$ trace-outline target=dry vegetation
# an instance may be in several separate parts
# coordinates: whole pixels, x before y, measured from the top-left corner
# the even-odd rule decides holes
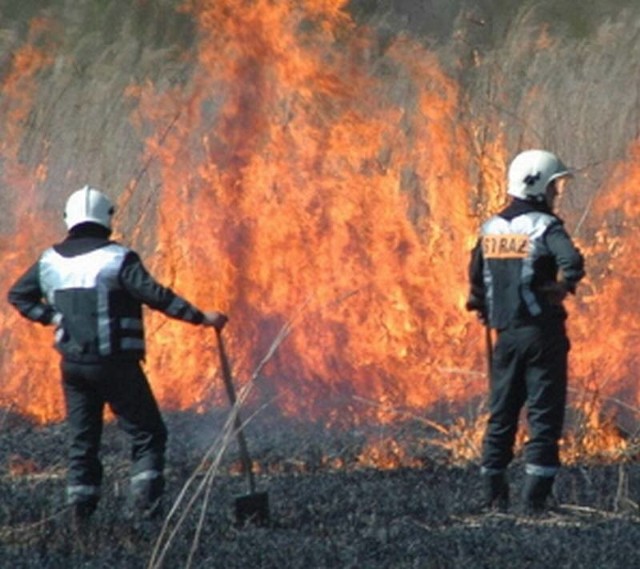
[[[442,568],[455,567],[634,567],[640,560],[637,545],[640,535],[636,490],[640,485],[640,468],[632,463],[571,465],[562,470],[556,489],[557,507],[546,517],[535,519],[519,515],[517,489],[522,467],[517,460],[512,469],[514,495],[513,511],[507,514],[483,514],[477,509],[480,487],[477,469],[473,462],[457,464],[443,433],[416,422],[342,432],[327,432],[315,426],[299,424],[260,425],[260,417],[248,426],[248,436],[258,470],[258,490],[269,493],[271,523],[264,527],[236,527],[233,500],[247,491],[245,479],[239,475],[236,448],[225,439],[225,416],[180,413],[167,416],[171,437],[168,471],[167,519],[145,526],[126,521],[123,509],[128,463],[127,439],[112,423],[106,427],[104,449],[105,473],[104,496],[99,510],[88,527],[75,530],[63,505],[65,462],[65,424],[38,427],[5,411],[0,439],[0,566],[25,568],[266,567]],[[372,467],[374,459],[395,468]]]
[[[258,489],[269,491],[272,521],[267,527],[235,527],[233,512],[234,497],[246,491],[245,480],[239,475],[235,445],[227,446],[226,415],[168,414],[171,437],[168,464],[167,519],[152,525],[131,524],[123,516],[128,464],[127,440],[112,424],[106,425],[104,449],[105,479],[103,500],[91,524],[78,532],[64,508],[65,424],[39,427],[8,409],[0,412],[0,567],[62,569],[182,567],[267,568],[496,568],[597,567],[602,569],[640,566],[640,518],[636,503],[640,498],[640,471],[631,442],[615,462],[583,459],[595,426],[570,441],[572,462],[558,477],[555,510],[542,519],[519,516],[517,488],[522,474],[519,459],[512,468],[514,503],[510,514],[478,513],[480,482],[475,461],[480,433],[477,419],[459,418],[446,425],[408,419],[390,426],[328,431],[317,425],[281,421],[264,425],[259,417],[248,426],[248,438],[259,471]],[[637,29],[633,2],[582,2],[555,1],[399,2],[362,0],[350,3],[360,19],[391,35],[408,26],[418,35],[442,34],[429,42],[443,53],[450,50],[471,64],[463,72],[472,118],[483,117],[487,127],[476,132],[479,165],[490,153],[490,143],[506,134],[508,146],[548,143],[582,169],[585,191],[573,206],[574,213],[589,212],[590,200],[609,168],[638,134]],[[49,177],[44,184],[49,206],[61,203],[61,181],[72,171],[81,180],[89,172],[96,183],[123,188],[137,172],[129,211],[153,212],[154,186],[145,176],[152,158],[139,165],[142,141],[127,120],[132,108],[121,94],[130,83],[153,79],[162,89],[189,79],[189,72],[179,55],[192,48],[193,27],[184,15],[176,15],[174,2],[120,2],[52,3],[48,7],[64,25],[66,42],[35,110],[25,127],[20,162],[34,167],[47,158]],[[27,23],[44,12],[41,0],[0,0],[2,15],[0,77],[11,69],[11,53],[26,42]],[[552,28],[568,28],[552,52],[543,48],[539,13],[551,18]],[[617,18],[604,17],[596,35],[587,16],[606,5],[620,11]],[[4,229],[13,225],[13,193],[1,193]],[[583,223],[581,237],[590,237],[600,220]],[[137,219],[129,219],[129,227],[145,226]],[[479,173],[479,200],[483,200],[482,177]],[[9,343],[11,330],[6,330],[2,345]],[[464,33],[453,33],[454,24],[462,25]],[[424,22],[433,23],[433,29],[420,29]],[[104,140],[118,141],[105,149]],[[504,21],[489,17],[505,13]],[[535,13],[526,6],[543,6]],[[533,85],[537,98],[528,96]]]

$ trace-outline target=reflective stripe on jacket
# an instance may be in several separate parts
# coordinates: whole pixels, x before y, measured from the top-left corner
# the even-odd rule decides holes
[[[110,243],[104,246],[73,257],[65,257],[52,248],[44,252],[39,263],[39,277],[42,290],[50,305],[62,314],[61,332],[56,337],[57,348],[67,357],[95,356],[106,357],[118,354],[139,358],[144,355],[144,337],[141,304],[133,299],[122,287],[119,276],[129,249],[115,243]]]
[[[144,355],[143,304],[170,317],[194,324],[202,324],[205,315],[196,307],[178,295],[173,290],[158,283],[146,269],[136,252],[108,239],[105,229],[91,223],[69,233],[65,240],[46,250],[41,256],[11,287],[8,293],[8,300],[24,317],[44,325],[56,324],[56,346],[66,360],[80,362],[98,362],[103,359],[142,359]]]
[[[479,249],[482,283],[481,287],[491,327],[501,329],[511,326],[550,319],[566,319],[566,311],[561,304],[551,302],[543,288],[557,281],[558,271],[571,290],[584,275],[584,259],[572,242],[559,218],[546,212],[530,210],[515,216],[502,215],[494,216],[482,225]]]

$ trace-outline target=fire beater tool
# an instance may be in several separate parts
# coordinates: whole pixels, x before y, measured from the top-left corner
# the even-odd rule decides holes
[[[268,492],[256,492],[255,478],[241,419],[239,413],[236,412],[234,418],[234,427],[237,438],[242,466],[243,470],[247,477],[249,490],[248,494],[236,497],[235,504],[236,521],[238,525],[244,525],[249,522],[264,526],[269,520],[269,505]],[[236,405],[236,396],[230,367],[220,329],[216,329],[217,342],[222,374],[232,411]]]

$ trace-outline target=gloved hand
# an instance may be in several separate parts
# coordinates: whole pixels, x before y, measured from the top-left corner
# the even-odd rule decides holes
[[[467,311],[476,311],[479,319],[485,325],[487,321],[487,315],[486,308],[483,301],[471,295],[466,302],[465,307]]]
[[[216,328],[220,332],[228,321],[228,317],[224,314],[220,312],[214,311],[208,311],[204,313],[204,319],[202,323],[204,326]]]
[[[539,290],[544,293],[549,303],[553,305],[562,305],[562,304],[569,292],[569,288],[565,282],[550,282],[541,286]]]

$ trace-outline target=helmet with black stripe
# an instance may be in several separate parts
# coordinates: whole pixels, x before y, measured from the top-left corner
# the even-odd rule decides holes
[[[66,202],[64,213],[64,217],[66,225],[69,230],[82,223],[91,222],[96,223],[110,230],[112,229],[111,222],[115,209],[113,204],[109,198],[103,193],[95,188],[86,185],[72,194]]]
[[[508,194],[520,199],[538,202],[544,202],[547,188],[551,182],[562,177],[571,176],[571,172],[559,158],[554,154],[545,150],[527,150],[517,155],[510,164],[508,172]]]

